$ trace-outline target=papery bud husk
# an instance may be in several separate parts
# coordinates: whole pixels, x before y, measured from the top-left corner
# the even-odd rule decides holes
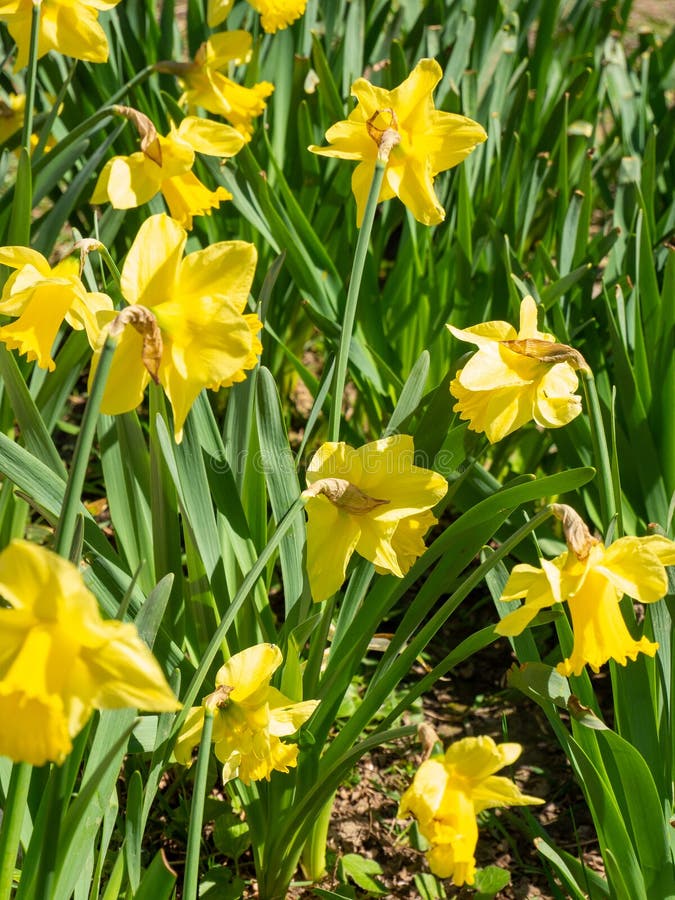
[[[514,352],[527,357],[536,359],[549,364],[567,363],[574,369],[590,373],[591,370],[581,353],[569,345],[531,338],[500,341],[501,344]]]
[[[551,504],[552,513],[562,522],[563,529],[568,547],[576,555],[578,559],[583,560],[587,558],[592,547],[600,541],[592,536],[585,522],[573,508],[564,504]]]
[[[336,478],[318,479],[303,492],[303,496],[307,497],[326,496],[329,501],[339,508],[351,514],[359,515],[368,513],[379,506],[388,504],[389,500],[370,497],[346,479]]]
[[[154,315],[145,307],[138,305],[131,305],[122,310],[113,321],[110,328],[110,336],[115,337],[119,336],[127,325],[131,325],[143,337],[142,360],[154,383],[159,383],[158,375],[163,349],[163,343],[160,328]]]

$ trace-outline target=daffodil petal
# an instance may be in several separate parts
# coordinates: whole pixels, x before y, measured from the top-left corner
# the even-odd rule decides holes
[[[221,686],[226,685],[234,688],[229,698],[235,702],[240,702],[250,696],[269,680],[271,676],[282,663],[283,659],[280,649],[276,645],[262,643],[246,649],[232,656],[219,670],[216,676],[216,685]]]
[[[178,128],[178,133],[182,139],[192,146],[194,150],[203,154],[224,157],[234,156],[244,146],[245,140],[241,133],[231,126],[188,115],[181,122]]]
[[[194,748],[199,745],[203,728],[205,711],[203,706],[198,706],[190,709],[177,739],[173,750],[173,754],[176,760],[183,765],[190,765],[192,761],[192,755]]]
[[[172,297],[176,287],[183,251],[187,237],[185,230],[176,222],[167,216],[161,214],[150,217],[143,222],[127,255],[121,275],[121,286],[124,297],[131,304],[137,303],[150,308],[167,300]]]
[[[150,376],[142,361],[143,338],[132,326],[127,325],[117,344],[106,383],[101,404],[101,412],[107,415],[116,415],[136,409],[141,404]],[[95,352],[90,373],[89,387],[90,389],[100,356],[100,349]]]
[[[306,510],[308,518],[307,535],[307,571],[312,595],[314,602],[321,602],[337,592],[345,580],[347,567],[360,536],[361,530],[360,525],[356,518],[340,511],[324,497],[316,497],[307,501]]]
[[[503,807],[540,804],[544,802],[541,798],[527,795],[522,793],[516,784],[506,777],[492,775],[484,780],[472,790],[472,797],[476,814],[488,808]]]

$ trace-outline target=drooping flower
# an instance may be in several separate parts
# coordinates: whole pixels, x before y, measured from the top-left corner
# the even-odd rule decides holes
[[[9,607],[0,608],[0,755],[39,766],[51,761],[61,764],[71,749],[72,741],[95,709],[134,708],[157,711],[173,711],[180,707],[165,679],[162,670],[132,624],[102,620],[95,597],[86,587],[78,568],[47,549],[25,541],[14,540],[0,555],[0,593]]]
[[[98,20],[99,12],[112,10],[121,0],[42,0],[41,4],[38,46],[38,58],[53,50],[73,58],[98,63],[108,60],[109,50],[106,35]],[[33,0],[0,0],[0,21],[5,22],[18,50],[15,68],[20,69],[27,64],[29,51]]]
[[[541,610],[567,600],[574,636],[572,655],[556,667],[563,676],[580,675],[586,663],[596,672],[611,658],[621,665],[637,658],[638,653],[654,656],[659,646],[643,635],[637,641],[629,632],[618,603],[625,594],[641,603],[651,603],[660,600],[668,591],[668,582],[664,566],[675,564],[675,542],[658,535],[621,538],[606,548],[602,543],[589,537],[582,545],[576,545],[567,528],[568,550],[552,561],[541,559],[541,568],[520,564],[515,566],[507,582],[501,599],[508,602],[523,598],[525,603],[502,619],[495,629],[498,634],[510,636],[520,634]],[[578,527],[579,517],[568,507],[558,507],[572,514],[573,523]]]
[[[199,47],[193,63],[183,64],[163,64],[165,68],[173,69],[186,86],[180,102],[186,103],[190,112],[200,108],[225,118],[239,131],[246,136],[252,134],[253,120],[263,113],[266,107],[266,100],[275,88],[270,82],[261,82],[250,87],[239,85],[220,71],[232,63],[241,63],[250,59],[252,38],[249,33],[242,31],[228,31],[213,35]]]
[[[498,770],[513,763],[521,754],[522,749],[519,744],[509,743],[496,744],[489,736],[464,738],[450,745],[444,755],[434,756],[422,763],[401,799],[398,816],[413,815],[417,820],[420,832],[432,845],[426,856],[432,872],[440,878],[451,878],[456,885],[473,884],[475,879],[475,849],[478,838],[476,815],[487,808],[535,804],[544,802],[539,798],[522,794],[518,787],[506,777],[494,775]]]
[[[480,125],[468,118],[434,109],[432,93],[442,76],[440,65],[433,59],[422,59],[403,83],[391,91],[375,86],[362,77],[352,84],[351,93],[358,100],[357,105],[348,118],[333,125],[325,134],[330,147],[310,146],[310,151],[326,156],[359,161],[352,177],[352,188],[357,204],[357,224],[361,224],[383,134],[393,132],[398,141],[389,154],[379,200],[384,201],[396,196],[408,207],[417,220],[429,226],[444,221],[445,213],[435,193],[433,183],[436,175],[461,163],[478,144],[486,140],[487,135]]]
[[[166,214],[157,214],[143,223],[128,253],[121,275],[122,292],[129,305],[120,316],[133,327],[125,326],[114,355],[102,402],[102,412],[113,415],[132,410],[141,403],[144,391],[151,377],[162,385],[172,405],[176,440],[180,441],[185,418],[202,388],[216,389],[246,379],[245,371],[253,367],[262,348],[257,335],[262,327],[257,315],[244,313],[258,257],[254,245],[240,241],[220,242],[182,257],[188,233]],[[107,329],[101,329],[97,345],[102,346]],[[92,368],[92,378],[98,358],[97,351]]]
[[[157,135],[147,117],[123,107],[117,107],[120,113],[134,120],[142,131],[142,150],[127,156],[117,156],[107,162],[101,172],[91,199],[94,204],[110,201],[115,208],[126,209],[141,206],[161,191],[173,218],[189,230],[192,226],[193,215],[211,215],[211,210],[218,207],[221,201],[231,199],[232,195],[221,185],[214,191],[209,190],[192,171],[196,152],[219,157],[231,157],[241,149],[245,141],[240,132],[228,125],[190,116],[184,118],[178,127],[173,127],[167,136]]]
[[[553,335],[541,332],[537,329],[537,308],[534,299],[528,296],[522,300],[520,310],[520,326],[518,333],[508,322],[492,321],[463,329],[447,326],[456,338],[476,345],[478,350],[457,374],[450,386],[451,393],[459,402],[453,407],[468,424],[471,430],[485,433],[490,442],[495,443],[533,419],[539,426],[551,428],[564,426],[581,413],[581,398],[573,393],[579,384],[575,369],[589,370],[582,356],[572,348],[555,342]]]
[[[348,562],[354,552],[372,562],[378,569],[402,577],[425,548],[423,540],[424,533],[436,521],[428,511],[442,499],[447,490],[447,482],[439,473],[413,465],[414,448],[411,436],[396,435],[367,444],[357,450],[342,442],[329,442],[321,446],[312,459],[307,471],[306,509],[308,518],[307,531],[307,566],[312,596],[317,603],[333,595],[344,582]]]
[[[96,321],[97,314],[114,308],[111,300],[106,294],[87,291],[79,276],[79,265],[76,257],[67,257],[52,268],[40,252],[24,247],[0,247],[0,264],[16,270],[7,280],[0,298],[0,314],[16,317],[15,321],[0,327],[0,339],[10,349],[18,349],[30,361],[35,359],[40,367],[52,371],[55,367],[51,351],[59,329],[64,320],[75,330],[86,329],[89,341],[93,344],[98,332]]]
[[[281,738],[294,734],[310,717],[318,705],[318,700],[295,702],[270,685],[270,678],[284,660],[278,646],[270,644],[258,644],[234,655],[216,674],[216,692],[205,699],[204,705],[192,708],[180,733],[174,751],[177,762],[190,765],[193,748],[199,744],[203,727],[205,704],[214,710],[213,739],[216,757],[223,763],[223,782],[239,777],[246,785],[253,781],[270,778],[272,771],[286,772],[297,764],[298,745],[284,743]]]
[[[307,0],[248,0],[249,4],[261,15],[261,23],[264,30],[269,33],[274,33],[278,30],[286,28],[304,14]],[[207,20],[210,28],[214,28],[225,20],[232,8],[234,0],[208,0],[207,13]]]

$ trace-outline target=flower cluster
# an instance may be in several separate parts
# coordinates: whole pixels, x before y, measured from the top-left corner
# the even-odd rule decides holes
[[[541,799],[523,794],[515,784],[507,778],[493,774],[507,765],[511,765],[521,754],[521,745],[513,743],[496,744],[490,737],[466,738],[450,745],[444,755],[433,756],[421,764],[415,775],[412,783],[401,798],[398,816],[413,815],[417,821],[420,832],[431,845],[427,857],[432,873],[442,878],[450,878],[459,886],[474,883],[476,859],[474,854],[478,838],[476,815],[489,808],[537,804],[542,803]]]
[[[216,676],[216,692],[205,699],[202,705],[191,709],[175,746],[174,754],[178,762],[187,765],[191,762],[193,749],[200,743],[206,705],[214,711],[213,739],[216,757],[223,763],[222,775],[224,783],[238,776],[245,783],[270,778],[272,771],[286,772],[297,764],[298,748],[296,744],[286,743],[281,739],[294,734],[312,715],[319,701],[313,700],[294,702],[270,684],[270,679],[284,660],[279,648],[271,644],[260,644],[239,652],[220,668]]]
[[[61,764],[71,749],[72,742],[94,710],[128,707],[159,711],[173,711],[180,707],[154,658],[133,625],[101,619],[95,598],[86,587],[76,566],[34,543],[15,540],[0,555],[0,594],[9,606],[0,609],[0,755],[39,766],[51,761]]]

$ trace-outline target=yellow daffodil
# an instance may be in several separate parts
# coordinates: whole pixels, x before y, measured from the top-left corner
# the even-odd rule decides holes
[[[0,608],[0,755],[39,766],[51,761],[61,763],[70,751],[73,740],[94,710],[126,707],[157,711],[172,711],[180,707],[166,681],[159,665],[133,625],[101,619],[95,597],[86,587],[77,568],[52,552],[29,542],[15,540],[0,555],[0,593],[9,607]]]
[[[535,804],[543,803],[542,799],[522,794],[517,786],[507,778],[494,775],[498,770],[513,763],[520,755],[522,749],[519,744],[511,743],[496,744],[489,736],[464,738],[449,746],[444,755],[434,756],[422,763],[415,775],[411,785],[402,796],[398,813],[400,817],[408,814],[416,818],[421,833],[432,845],[427,855],[431,871],[440,878],[451,878],[456,885],[473,884],[475,873],[475,849],[478,838],[476,815],[487,808]]]
[[[642,636],[637,641],[629,632],[618,604],[624,593],[643,604],[659,601],[668,591],[668,582],[664,566],[675,564],[675,542],[657,535],[642,537],[623,537],[607,547],[592,538],[576,548],[568,535],[568,551],[551,561],[541,559],[541,568],[523,564],[516,565],[507,581],[501,600],[508,601],[524,598],[524,603],[495,626],[498,634],[510,636],[520,634],[542,609],[567,600],[574,634],[574,644],[571,656],[556,667],[562,675],[580,675],[586,663],[596,672],[610,659],[624,665],[642,652],[653,657],[659,645]]]
[[[232,63],[242,63],[250,58],[252,39],[249,33],[242,31],[229,31],[212,35],[198,50],[193,63],[183,64],[163,64],[164,68],[175,71],[185,85],[185,91],[181,99],[192,113],[197,107],[224,117],[242,134],[251,135],[253,128],[253,120],[264,112],[267,98],[275,90],[270,82],[261,82],[249,88],[236,83],[220,71]]]
[[[0,314],[17,317],[15,321],[0,328],[0,339],[10,349],[17,349],[30,360],[36,360],[39,366],[52,371],[55,366],[51,350],[63,320],[76,330],[86,329],[90,344],[95,341],[98,330],[96,320],[97,314],[113,308],[112,300],[105,294],[87,291],[79,276],[79,263],[75,257],[67,257],[52,268],[40,252],[24,247],[0,247],[0,264],[16,270],[7,280],[0,299]]]
[[[109,50],[106,35],[98,20],[99,12],[112,10],[121,0],[41,0],[38,58],[53,50],[73,58],[97,63],[107,61]],[[0,0],[0,21],[5,22],[18,48],[16,68],[21,69],[27,64],[30,41],[31,22],[34,0]]]
[[[143,150],[127,156],[117,156],[107,162],[98,179],[91,202],[97,204],[110,200],[114,208],[125,209],[141,206],[161,191],[168,205],[172,217],[189,229],[194,215],[211,215],[211,210],[218,207],[221,201],[231,199],[231,194],[221,185],[214,191],[209,190],[192,171],[196,152],[219,157],[230,157],[236,154],[244,144],[244,139],[240,132],[227,125],[189,116],[183,119],[178,127],[173,127],[167,136],[156,135],[142,143]],[[143,121],[146,128],[153,126],[136,112],[134,119]]]
[[[540,426],[550,428],[564,426],[581,413],[581,398],[573,393],[579,384],[575,369],[589,369],[579,353],[571,348],[557,343],[552,335],[537,330],[537,308],[534,299],[528,296],[522,300],[520,310],[520,327],[517,332],[508,322],[492,321],[464,329],[447,326],[456,338],[476,345],[478,350],[457,374],[450,386],[451,393],[459,402],[453,407],[475,432],[484,432],[491,443],[496,442],[533,419]]]
[[[437,521],[428,511],[442,499],[447,490],[447,481],[436,472],[415,466],[413,439],[406,435],[396,435],[367,444],[357,450],[342,442],[326,442],[313,457],[307,471],[306,509],[308,518],[307,531],[307,566],[312,596],[317,603],[333,595],[344,582],[348,562],[355,551],[382,571],[402,577],[425,548],[423,538],[426,530]]]
[[[254,366],[262,349],[258,337],[261,324],[256,314],[244,314],[258,257],[254,245],[242,241],[220,242],[182,258],[188,233],[165,213],[148,218],[140,228],[125,261],[121,277],[122,292],[129,305],[120,316],[132,326],[124,329],[115,352],[102,403],[102,412],[113,415],[132,410],[142,401],[144,391],[151,377],[162,385],[172,405],[176,440],[180,440],[185,419],[195,399],[203,388],[216,389],[245,379],[245,372]],[[107,331],[103,328],[98,340],[99,349]],[[92,369],[92,377],[98,357],[97,351]],[[115,313],[105,316],[109,323]]]
[[[394,131],[398,141],[389,154],[379,200],[384,201],[396,196],[408,207],[417,220],[429,226],[444,221],[445,213],[435,194],[433,182],[436,175],[459,164],[469,155],[476,145],[486,140],[486,133],[480,125],[468,118],[434,109],[432,93],[442,76],[440,65],[433,59],[422,59],[404,82],[391,91],[375,86],[362,77],[352,84],[351,92],[358,102],[348,119],[333,125],[325,135],[330,147],[310,146],[310,151],[326,156],[359,161],[352,177],[352,188],[357,204],[357,223],[361,224],[380,146],[381,136],[387,131]]]
[[[249,0],[249,4],[261,15],[261,23],[264,30],[269,33],[274,33],[278,30],[286,28],[304,14],[307,0]],[[208,0],[207,13],[207,20],[210,28],[214,28],[225,20],[232,8],[235,0]]]
[[[178,762],[185,765],[190,764],[193,750],[199,743],[203,726],[205,705],[214,710],[213,739],[216,757],[223,763],[223,782],[239,777],[245,784],[270,777],[272,771],[286,772],[297,764],[298,746],[282,742],[281,738],[294,734],[311,716],[320,701],[313,700],[294,703],[269,683],[273,674],[283,661],[280,649],[273,644],[259,644],[234,655],[216,674],[216,692],[205,699],[204,705],[192,708],[175,746],[174,754]]]

